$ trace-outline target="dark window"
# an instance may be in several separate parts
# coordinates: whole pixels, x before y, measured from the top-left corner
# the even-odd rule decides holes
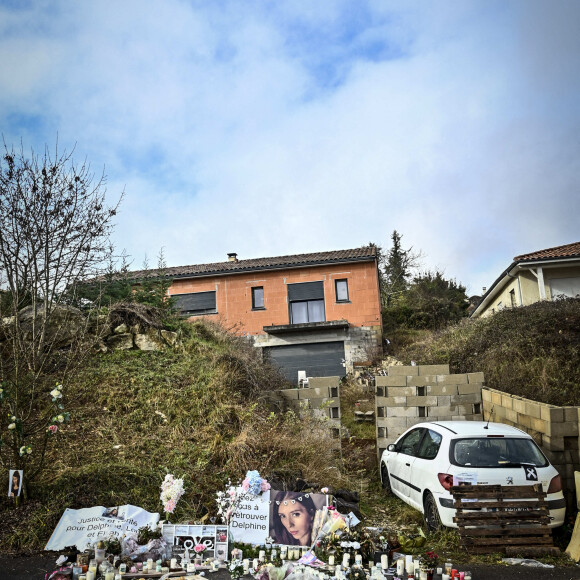
[[[264,302],[264,292],[263,287],[252,287],[252,309],[265,309]]]
[[[407,455],[416,456],[419,446],[422,437],[424,432],[424,428],[417,428],[410,432],[402,439],[397,443],[397,451]]]
[[[418,453],[418,457],[425,459],[434,459],[437,455],[441,444],[442,438],[440,434],[435,432],[428,429],[421,443]]]
[[[314,322],[321,322],[325,321],[324,291],[323,282],[308,282],[288,285],[288,294],[290,318],[290,324],[296,324]]]
[[[348,302],[349,300],[348,287],[348,283],[347,279],[340,279],[335,280],[335,284],[336,302]]]
[[[189,316],[207,314],[217,313],[216,300],[216,291],[208,291],[186,294],[174,295],[176,307],[181,315]]]

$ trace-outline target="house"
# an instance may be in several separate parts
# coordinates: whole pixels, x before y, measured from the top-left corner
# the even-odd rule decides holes
[[[475,318],[488,316],[499,310],[507,307],[526,306],[542,300],[554,300],[561,297],[580,297],[580,241],[575,243],[550,248],[514,257],[511,264],[495,281],[482,297],[481,301],[471,316]]]
[[[299,371],[304,371],[307,377],[344,375],[353,370],[353,362],[370,360],[382,347],[382,325],[377,254],[373,245],[355,249],[242,260],[233,252],[225,262],[166,268],[164,275],[172,280],[168,292],[174,299],[181,314],[191,320],[201,317],[217,320],[238,334],[251,337],[256,347],[261,348],[265,356],[278,365],[289,380],[296,383]],[[140,277],[146,273],[133,272],[132,276]]]

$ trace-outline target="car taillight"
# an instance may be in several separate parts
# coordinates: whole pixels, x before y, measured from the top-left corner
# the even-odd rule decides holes
[[[547,492],[548,494],[555,493],[561,491],[562,491],[562,482],[561,477],[559,474],[557,475],[551,479]]]
[[[438,473],[438,478],[440,483],[443,487],[445,490],[449,490],[453,485],[453,478],[452,474]]]

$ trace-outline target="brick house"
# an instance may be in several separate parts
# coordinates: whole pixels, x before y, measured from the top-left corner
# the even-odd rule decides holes
[[[173,281],[167,293],[174,297],[180,313],[191,321],[200,316],[215,319],[235,332],[252,338],[255,346],[279,366],[290,381],[297,382],[299,369],[305,371],[307,376],[341,376],[352,370],[354,362],[367,360],[382,347],[382,329],[377,254],[373,246],[354,249],[277,257],[239,260],[236,254],[228,254],[228,260],[224,262],[167,268],[163,273]],[[146,272],[133,272],[132,276],[138,277]]]

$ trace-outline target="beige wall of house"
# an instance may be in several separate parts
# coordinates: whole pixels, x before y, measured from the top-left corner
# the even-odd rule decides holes
[[[502,309],[518,306],[528,306],[541,300],[538,278],[533,272],[537,272],[537,267],[527,268],[523,267],[505,282],[499,291],[479,315],[481,317],[489,316]],[[543,283],[546,300],[553,300],[553,289],[563,288],[580,288],[580,264],[574,263],[569,266],[547,267],[542,268]]]

